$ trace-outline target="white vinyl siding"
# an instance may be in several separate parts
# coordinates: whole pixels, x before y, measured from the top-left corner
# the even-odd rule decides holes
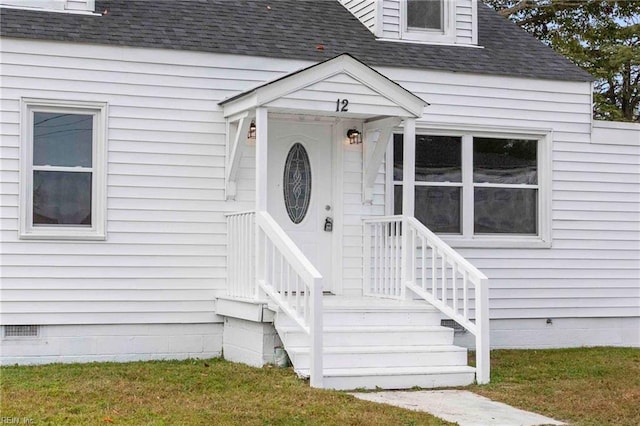
[[[375,29],[376,18],[376,0],[340,0],[341,3],[355,16],[371,31],[375,34],[376,28]]]
[[[224,291],[226,280],[226,224],[224,212],[253,208],[253,160],[248,155],[242,160],[237,202],[227,202],[224,197],[225,121],[217,104],[220,100],[306,64],[289,61],[267,61],[263,59],[144,49],[84,45],[4,39],[2,59],[1,133],[2,181],[0,237],[2,241],[2,324],[170,323],[218,322],[213,301],[216,294]],[[19,231],[20,97],[108,103],[107,241],[25,241],[18,238]]]
[[[455,30],[456,44],[463,44],[472,45],[477,44],[477,2],[474,0],[456,0],[455,6],[456,10],[455,25]]]
[[[3,39],[1,123],[2,182],[0,208],[2,247],[2,324],[218,322],[212,299],[224,291],[226,279],[226,235],[225,212],[254,209],[254,150],[247,150],[240,163],[237,201],[224,201],[225,125],[218,101],[305,66],[309,62],[187,52]],[[591,83],[551,81],[380,67],[379,71],[430,103],[416,127],[465,130],[493,128],[515,133],[535,130],[550,132],[553,146],[552,221],[552,248],[459,248],[459,252],[490,277],[491,318],[606,317],[639,316],[638,276],[640,228],[639,147],[591,142]],[[109,103],[107,186],[108,240],[96,242],[22,241],[18,239],[20,100],[22,96],[52,99],[71,99]],[[362,216],[385,214],[385,176],[383,163],[374,185],[372,206],[362,205],[362,145],[345,145],[343,155],[343,283],[345,293],[360,291],[362,272]]]

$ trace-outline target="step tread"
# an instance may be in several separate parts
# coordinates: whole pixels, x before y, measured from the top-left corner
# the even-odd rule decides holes
[[[451,374],[466,374],[475,373],[475,368],[468,366],[433,366],[431,367],[374,367],[352,368],[326,368],[322,371],[324,377],[380,376],[428,375]],[[304,374],[308,375],[309,369],[305,368],[295,370],[300,374]]]
[[[443,345],[424,345],[402,346],[394,345],[362,346],[338,347],[323,347],[323,354],[380,353],[411,353],[434,352],[466,352],[467,348],[453,345],[441,344]],[[296,354],[309,353],[310,349],[308,346],[294,346],[292,347],[287,347],[286,350]]]
[[[412,332],[416,331],[433,332],[449,332],[453,330],[451,328],[438,325],[345,325],[343,326],[329,326],[323,327],[323,332],[337,333],[360,332],[364,333],[377,332]],[[302,331],[299,327],[285,325],[276,328],[283,332]]]
[[[409,305],[405,306],[401,305],[395,306],[370,306],[364,305],[342,306],[335,305],[333,306],[323,306],[323,312],[327,313],[328,312],[334,313],[335,312],[360,312],[383,313],[391,313],[395,312],[400,313],[441,313],[437,308],[430,306],[423,306]]]
[[[363,296],[325,296],[323,299],[323,307],[327,308],[354,307],[383,308],[399,309],[410,308],[419,308],[436,309],[433,306],[426,302],[418,299],[412,300],[403,300],[387,298]]]

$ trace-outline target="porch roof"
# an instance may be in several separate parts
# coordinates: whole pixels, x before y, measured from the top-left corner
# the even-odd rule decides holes
[[[422,118],[424,107],[430,105],[422,99],[349,54],[345,53],[336,57],[293,72],[226,99],[219,103],[223,108],[225,118],[263,106],[280,111],[298,113],[311,112],[318,115],[367,118],[379,116],[413,117]]]

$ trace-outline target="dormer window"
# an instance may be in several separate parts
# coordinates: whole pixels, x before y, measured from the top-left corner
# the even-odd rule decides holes
[[[436,30],[441,31],[443,27],[443,18],[442,13],[443,9],[442,4],[442,0],[407,0],[407,26],[409,30],[417,29],[418,30]]]
[[[90,13],[94,12],[95,6],[95,0],[0,0],[0,7],[5,7],[25,9],[32,9],[58,12],[81,13]]]
[[[401,38],[408,40],[441,43],[451,43],[455,42],[455,5],[453,0],[402,0],[402,31]]]

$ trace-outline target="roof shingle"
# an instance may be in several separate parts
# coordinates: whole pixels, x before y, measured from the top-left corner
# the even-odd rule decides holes
[[[94,16],[2,8],[0,12],[0,36],[8,37],[183,50],[322,61],[347,52],[371,66],[404,67],[571,81],[591,81],[593,77],[484,5],[478,7],[479,48],[380,41],[336,0],[158,0],[97,0],[95,10],[109,12],[101,16]],[[316,49],[318,45],[324,46],[323,50]]]

